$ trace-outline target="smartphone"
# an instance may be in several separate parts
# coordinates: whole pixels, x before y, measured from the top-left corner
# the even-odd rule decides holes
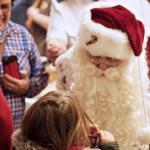
[[[13,77],[19,79],[20,78],[20,74],[19,69],[17,58],[15,55],[11,55],[13,56],[3,57],[2,60],[3,65],[4,73],[8,74]]]

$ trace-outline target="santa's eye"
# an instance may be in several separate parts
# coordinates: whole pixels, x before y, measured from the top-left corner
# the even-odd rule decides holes
[[[113,61],[116,60],[110,57],[106,57],[107,60],[109,61]]]
[[[94,59],[99,59],[103,57],[99,56],[94,56],[90,54],[88,54],[89,56],[89,58]]]
[[[114,62],[120,62],[120,60],[113,58],[109,57],[105,57],[107,61]]]

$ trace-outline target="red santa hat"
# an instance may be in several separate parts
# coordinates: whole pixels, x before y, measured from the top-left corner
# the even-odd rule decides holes
[[[79,33],[78,46],[81,47],[90,53],[91,55],[96,56],[103,56],[110,57],[118,59],[130,59],[132,55],[133,56],[138,56],[140,55],[145,44],[144,45],[145,35],[145,31],[144,26],[140,20],[139,21],[140,17],[137,14],[133,8],[129,8],[129,6],[123,6],[115,3],[105,2],[97,2],[93,4],[88,6],[83,13],[83,16]]]

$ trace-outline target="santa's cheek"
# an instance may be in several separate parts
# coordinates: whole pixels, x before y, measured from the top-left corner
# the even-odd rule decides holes
[[[99,64],[99,60],[93,59],[91,57],[90,62],[94,64],[94,65],[98,65]]]

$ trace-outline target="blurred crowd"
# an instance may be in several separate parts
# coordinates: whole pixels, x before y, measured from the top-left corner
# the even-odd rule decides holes
[[[112,149],[115,150],[119,150],[119,146],[113,135],[109,132],[101,130],[90,120],[88,116],[83,110],[74,94],[70,92],[65,92],[73,88],[70,79],[73,83],[72,74],[72,68],[68,62],[65,59],[73,61],[71,59],[74,52],[73,48],[77,49],[81,47],[75,47],[79,42],[77,37],[80,36],[80,24],[84,8],[95,1],[106,1],[111,2],[112,0],[0,0],[0,54],[1,58],[0,69],[0,100],[0,127],[3,131],[0,141],[0,150],[12,150],[11,138],[12,132],[16,130],[12,138],[14,149],[19,150],[25,150],[32,148],[43,150],[81,150],[85,147],[90,147],[106,150]],[[134,8],[145,27],[150,27],[150,2],[147,0],[121,0],[121,4]],[[25,109],[26,105],[25,100],[27,98],[32,98],[36,96],[50,84],[52,76],[57,74],[55,68],[56,67],[63,74],[57,83],[58,88],[65,91],[49,92],[41,98],[25,113]],[[104,58],[89,55],[88,56],[91,62],[98,66],[101,61],[107,61],[115,66],[99,66],[100,69],[104,70],[110,67],[114,67],[119,66],[120,61],[116,60],[110,60],[108,57]],[[88,45],[97,41],[97,38],[93,36],[91,40],[86,43]],[[79,40],[83,41],[86,39],[86,32],[83,38]],[[120,0],[113,0],[114,4],[120,2]],[[54,70],[50,67],[48,71],[45,68],[52,65]],[[49,140],[56,144],[52,145],[49,145]],[[47,120],[50,115],[53,119],[50,121]],[[41,132],[39,128],[46,129]],[[63,132],[61,129],[62,125],[64,128]],[[99,58],[99,62],[94,60]],[[9,68],[12,64],[13,69]],[[81,60],[78,60],[82,63],[85,63]],[[90,139],[90,145],[87,138]],[[75,57],[80,54],[76,53]],[[51,129],[47,129],[49,125]],[[56,133],[54,134],[47,134],[49,133]],[[20,144],[22,143],[27,144],[27,145]],[[53,124],[58,125],[57,127]],[[143,43],[144,35],[142,41]],[[61,146],[65,143],[63,147]]]

